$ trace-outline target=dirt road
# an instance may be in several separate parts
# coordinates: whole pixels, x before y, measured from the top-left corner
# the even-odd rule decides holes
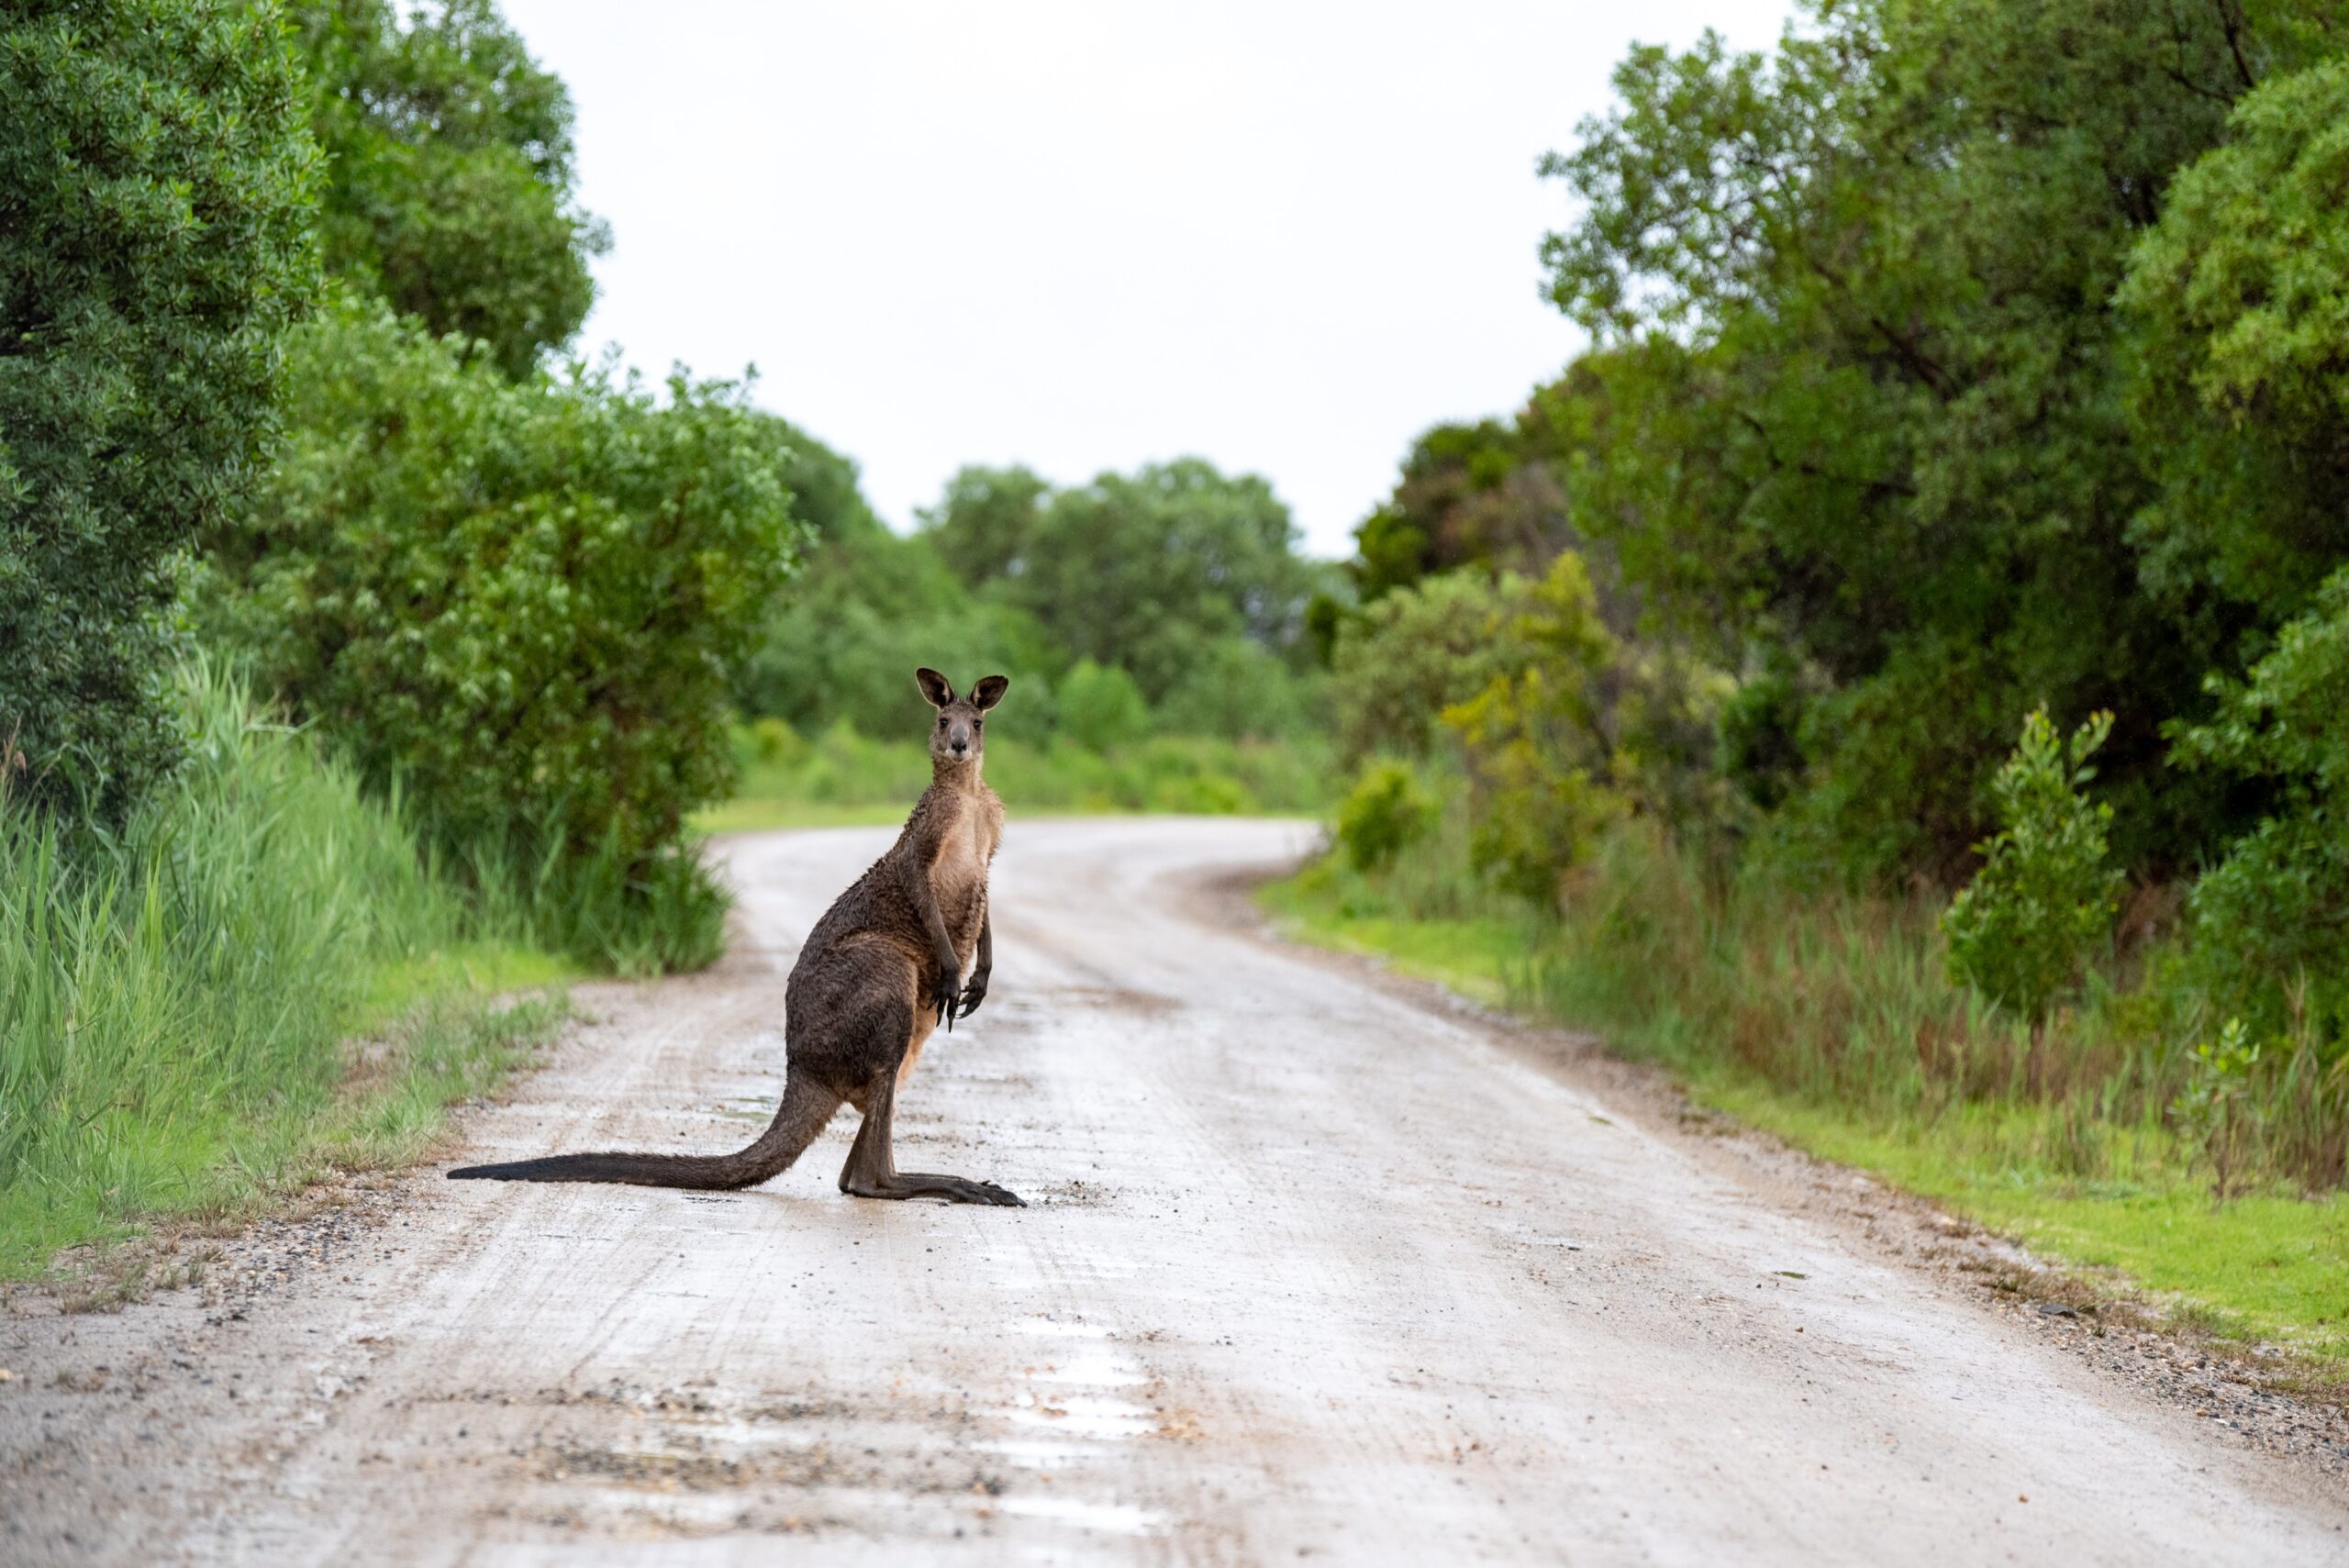
[[[0,1322],[0,1558],[18,1562],[492,1564],[817,1562],[1926,1562],[2307,1564],[2349,1560],[2339,1485],[2246,1451],[1837,1224],[1801,1214],[1683,1137],[1530,1062],[1471,1018],[1419,1006],[1338,968],[1204,922],[1195,885],[1204,869],[1294,854],[1303,831],[1286,824],[1118,819],[1014,825],[997,867],[996,991],[976,1019],[932,1040],[900,1112],[900,1164],[998,1179],[1030,1200],[1027,1210],[853,1202],[834,1190],[850,1118],[770,1188],[735,1195],[402,1180],[341,1216],[268,1233],[238,1253],[238,1290],[184,1291],[118,1315]],[[715,974],[582,995],[591,1020],[505,1104],[468,1115],[469,1159],[596,1147],[714,1150],[741,1143],[767,1118],[781,1078],[780,984],[800,934],[888,835],[862,829],[749,838],[729,845],[744,935]]]

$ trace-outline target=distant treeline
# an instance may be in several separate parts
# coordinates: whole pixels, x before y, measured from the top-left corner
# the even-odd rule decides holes
[[[963,468],[908,538],[885,528],[860,494],[854,464],[797,430],[789,480],[799,517],[815,533],[806,568],[776,604],[761,646],[735,684],[741,711],[812,733],[842,722],[876,740],[918,734],[924,712],[909,671],[925,662],[966,680],[988,672],[1011,674],[1015,684],[996,728],[1022,740],[1067,740],[1098,751],[1157,733],[1267,740],[1320,728],[1319,663],[1304,626],[1307,606],[1335,581],[1330,568],[1301,558],[1289,513],[1261,477],[1224,475],[1204,461],[1187,458],[1058,490],[1025,469]]]

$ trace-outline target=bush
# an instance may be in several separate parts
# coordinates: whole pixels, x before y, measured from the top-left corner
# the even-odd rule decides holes
[[[1478,695],[1443,710],[1442,720],[1459,738],[1468,762],[1476,861],[1507,888],[1541,906],[1555,901],[1563,873],[1583,856],[1594,834],[1627,804],[1607,783],[1613,753],[1598,686],[1616,656],[1616,644],[1598,617],[1595,596],[1582,560],[1571,553],[1559,555],[1543,582],[1525,589],[1506,579],[1503,587],[1523,605],[1508,627],[1508,638],[1521,653],[1510,672],[1494,676]]]
[[[786,450],[737,386],[673,380],[668,406],[600,371],[516,384],[376,305],[349,301],[299,335],[291,403],[295,431],[252,513],[217,540],[204,609],[218,633],[251,654],[258,675],[352,757],[379,789],[399,784],[446,847],[532,869],[530,881],[573,909],[562,923],[587,957],[651,950],[671,964],[713,951],[715,905],[681,886],[703,875],[678,850],[687,811],[725,794],[731,781],[729,675],[793,560],[797,539],[780,477]],[[710,910],[712,929],[662,933],[664,916]]]
[[[2198,882],[2190,897],[2195,967],[2225,1012],[2242,1012],[2264,1033],[2284,1029],[2294,1013],[2336,1040],[2349,1032],[2349,838],[2342,831],[2349,802],[2349,569],[2323,582],[2310,610],[2282,628],[2274,647],[2243,683],[2212,682],[2219,706],[2211,723],[2177,731],[2177,759],[2187,765],[2259,784],[2277,805],[2272,814],[2229,847],[2222,859]]]
[[[1098,664],[1084,658],[1063,679],[1058,693],[1060,729],[1076,742],[1098,753],[1141,740],[1151,729],[1151,711],[1133,677],[1118,666]]]
[[[1436,818],[1437,804],[1408,766],[1393,762],[1377,764],[1366,770],[1339,806],[1336,836],[1354,869],[1367,873],[1386,865],[1402,850],[1425,836]]]
[[[2108,936],[2118,904],[2121,874],[2108,864],[2107,831],[2112,815],[2110,806],[2087,802],[2079,790],[2095,776],[2087,762],[2110,730],[2111,714],[2094,714],[2065,744],[2042,708],[2027,717],[2019,745],[1992,784],[2001,829],[1980,846],[1985,862],[1970,884],[1959,892],[1943,917],[1951,977],[2039,1027],[2057,996],[2078,980],[2089,952]]]
[[[11,6],[0,24],[0,317],[6,324],[0,374],[0,767],[17,801],[87,806],[117,824],[179,753],[173,713],[162,683],[175,554],[234,505],[266,444],[280,371],[280,332],[315,290],[316,248],[309,231],[318,160],[301,120],[301,76],[273,6],[229,0],[90,0]]]
[[[1501,585],[1479,573],[1469,571],[1429,578],[1416,587],[1390,592],[1342,625],[1333,649],[1331,693],[1341,754],[1353,762],[1378,754],[1424,756],[1446,738],[1436,717],[1446,708],[1473,698],[1512,667],[1508,627],[1521,607],[1522,580],[1510,577]]]

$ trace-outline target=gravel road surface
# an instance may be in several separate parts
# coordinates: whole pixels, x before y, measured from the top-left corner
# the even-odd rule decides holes
[[[1030,1200],[1026,1210],[852,1201],[835,1190],[852,1115],[768,1188],[737,1195],[440,1182],[438,1168],[351,1191],[349,1206],[231,1244],[213,1282],[113,1315],[0,1319],[0,1558],[13,1562],[526,1564],[1332,1562],[2311,1564],[2349,1561],[2349,1502],[2337,1480],[2253,1451],[1830,1217],[1807,1212],[1587,1074],[1532,1061],[1495,1029],[1214,919],[1208,873],[1299,853],[1308,831],[1295,823],[1128,818],[1012,824],[996,869],[995,991],[974,1019],[932,1040],[899,1108],[899,1164],[998,1180]],[[849,829],[740,838],[723,849],[742,897],[736,949],[715,973],[651,985],[584,987],[585,1020],[508,1099],[464,1117],[467,1162],[602,1147],[711,1151],[745,1143],[767,1119],[782,1078],[781,984],[802,933],[891,834]]]

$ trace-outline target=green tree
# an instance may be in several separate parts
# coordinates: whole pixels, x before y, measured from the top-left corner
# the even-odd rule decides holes
[[[1477,694],[1442,711],[1442,722],[1459,737],[1470,777],[1474,859],[1504,887],[1545,906],[1556,900],[1563,873],[1582,858],[1597,830],[1628,804],[1608,783],[1612,753],[1603,676],[1617,657],[1617,644],[1598,616],[1596,595],[1579,556],[1559,555],[1543,579],[1531,584],[1505,581],[1502,591],[1519,606],[1506,631],[1518,655]]]
[[[316,289],[315,150],[302,119],[300,67],[275,7],[236,0],[27,0],[0,14],[0,794],[17,801],[83,806],[116,821],[178,754],[178,732],[160,684],[177,553],[236,505],[267,445],[281,369],[280,335]]]
[[[751,410],[740,386],[673,379],[663,404],[644,387],[586,370],[517,384],[376,302],[349,299],[296,336],[291,437],[252,511],[215,540],[204,604],[217,635],[249,651],[262,680],[343,749],[378,787],[403,786],[443,840],[461,850],[487,845],[579,867],[617,867],[622,884],[607,890],[632,910],[699,877],[678,850],[685,815],[730,784],[730,669],[794,562],[800,532],[789,517],[784,477],[790,457],[780,422]],[[671,963],[707,953],[700,947],[651,955]]]
[[[330,166],[320,226],[328,269],[420,317],[436,336],[454,332],[483,341],[509,377],[527,375],[545,350],[570,341],[594,302],[590,260],[608,247],[608,233],[576,203],[572,101],[561,79],[537,62],[492,0],[440,0],[416,6],[404,20],[391,0],[301,0],[296,4],[312,89],[311,118]]]
[[[2132,324],[2110,302],[2170,179],[2226,136],[2230,106],[2262,78],[2307,60],[2332,4],[2145,6],[2123,0],[1945,0],[1921,5],[1817,3],[1773,54],[1738,54],[1710,37],[1687,52],[1638,49],[1617,72],[1622,107],[1584,126],[1580,147],[1546,165],[1583,203],[1583,217],[1548,242],[1553,298],[1598,337],[1608,398],[1569,482],[1575,526],[1612,543],[1637,581],[1687,596],[1682,623],[1712,627],[1719,661],[1799,671],[1776,715],[1808,786],[1792,800],[1856,871],[1957,873],[1986,825],[1998,759],[2032,701],[2117,713],[2102,788],[2120,806],[2128,860],[2160,870],[2189,862],[2219,817],[2206,791],[2167,770],[2163,722],[2197,706],[2208,640],[2142,591],[2129,530],[2151,494],[2127,417]]]
[[[1082,745],[1099,752],[1141,740],[1148,734],[1152,721],[1149,707],[1133,677],[1121,668],[1081,659],[1063,679],[1059,695],[1059,714],[1062,731]]]
[[[997,584],[1006,598],[1031,613],[1067,656],[1122,666],[1136,679],[1147,701],[1159,705],[1204,668],[1219,639],[1241,636],[1298,668],[1311,657],[1303,639],[1303,608],[1320,581],[1318,570],[1296,553],[1297,533],[1286,508],[1260,477],[1228,477],[1199,459],[1143,467],[1133,475],[1102,474],[1088,485],[1054,493],[1031,520],[1018,554],[990,562],[972,551],[959,569],[966,583]],[[957,541],[980,537],[977,528],[965,528],[952,491],[931,526],[939,537]],[[998,530],[996,539],[1019,539],[1018,530]],[[1005,493],[988,492],[991,506]]]
[[[2087,762],[2110,732],[2111,715],[2095,714],[2065,742],[2043,709],[2033,709],[2024,723],[2018,746],[1993,783],[2001,828],[1980,847],[1984,863],[1971,883],[1958,893],[1943,917],[1951,977],[2025,1018],[2037,1036],[2053,1004],[2079,979],[2094,948],[2107,939],[2117,906],[2122,874],[2110,865],[2107,840],[2113,808],[2087,799],[2082,792],[2095,773]]]
[[[1322,687],[1318,678],[1299,674],[1291,664],[1243,636],[1225,636],[1211,641],[1158,710],[1159,728],[1172,733],[1262,740],[1294,736],[1317,728]]]
[[[2341,437],[2349,411],[2349,58],[2265,82],[2235,107],[2230,140],[2181,172],[2165,195],[2161,221],[2138,241],[2120,299],[2138,322],[2142,373],[2133,390],[2138,438],[2159,484],[2136,521],[2146,584],[2182,617],[2209,623],[2196,640],[2227,654],[2252,651],[2310,603],[2318,585],[2349,552],[2349,447]]]
[[[1356,585],[1362,602],[1373,602],[1389,591],[1462,566],[1539,572],[1556,555],[1577,542],[1567,523],[1565,495],[1540,445],[1542,420],[1532,408],[1512,424],[1497,420],[1435,426],[1414,440],[1391,496],[1357,528]]]
[[[918,514],[922,530],[948,568],[970,584],[1017,580],[1030,568],[1043,506],[1052,493],[1049,484],[1024,467],[996,469],[966,465],[951,478],[938,505]]]
[[[736,678],[736,699],[745,713],[784,719],[801,732],[815,733],[842,721],[873,738],[903,738],[923,734],[929,713],[911,679],[912,669],[928,664],[965,682],[994,672],[1012,675],[1020,695],[989,726],[1001,736],[1033,740],[1050,734],[1054,716],[1053,682],[1066,664],[1035,619],[980,576],[959,573],[943,559],[935,529],[901,539],[882,524],[860,492],[855,464],[802,431],[793,430],[789,479],[795,512],[817,536],[804,568],[774,605],[755,652]]]
[[[1513,672],[1526,655],[1510,634],[1516,618],[1525,608],[1522,581],[1512,576],[1499,582],[1475,572],[1456,572],[1426,578],[1412,587],[1397,589],[1375,601],[1341,630],[1332,658],[1331,703],[1341,757],[1353,764],[1380,753],[1424,757],[1447,738],[1437,716]]]
[[[2205,724],[2178,728],[2178,761],[2188,768],[2258,785],[2268,808],[2195,884],[2190,898],[2196,965],[2222,1008],[2252,1018],[2265,1032],[2280,1029],[2293,1011],[2334,1040],[2349,1036],[2349,568],[2327,577],[2306,612],[2282,628],[2273,647],[2241,682],[2214,677],[2218,709]]]

